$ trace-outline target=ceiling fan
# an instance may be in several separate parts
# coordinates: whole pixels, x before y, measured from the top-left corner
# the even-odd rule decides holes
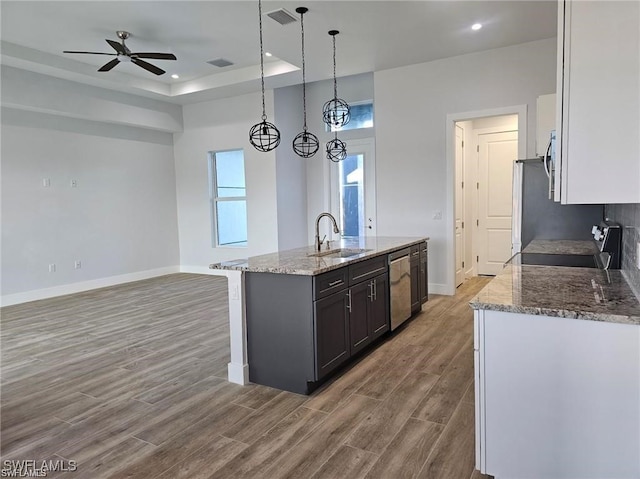
[[[97,71],[102,72],[109,71],[120,62],[132,62],[146,70],[157,75],[163,75],[165,71],[154,65],[142,60],[142,58],[150,59],[171,60],[178,60],[174,54],[168,53],[131,52],[129,48],[125,45],[125,40],[130,37],[130,33],[125,31],[116,31],[118,38],[121,39],[121,43],[112,40],[106,39],[106,41],[117,53],[90,52],[82,51],[63,51],[63,53],[84,54],[93,54],[115,56],[117,57],[104,65]]]

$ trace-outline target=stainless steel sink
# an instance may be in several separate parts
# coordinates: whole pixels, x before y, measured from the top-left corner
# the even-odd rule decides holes
[[[344,248],[336,249],[328,250],[310,254],[307,256],[312,257],[320,257],[343,258],[347,258],[361,254],[372,250],[370,249],[362,249]]]

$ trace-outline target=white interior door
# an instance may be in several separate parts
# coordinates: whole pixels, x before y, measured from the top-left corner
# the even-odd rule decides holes
[[[375,152],[373,139],[360,139],[345,142],[347,146],[347,157],[340,162],[331,164],[331,211],[338,221],[341,235],[347,237],[376,236],[376,186],[375,163]]]
[[[463,150],[463,142],[464,132],[462,128],[456,124],[455,139],[455,235],[455,240],[456,248],[455,259],[456,263],[455,282],[456,287],[463,283],[464,279],[464,225],[463,221],[464,215],[464,204],[463,185],[464,173]]]
[[[503,268],[504,264],[511,256],[512,196],[512,178],[513,166],[518,154],[518,134],[516,130],[507,132],[491,133],[478,135],[479,154],[478,159],[478,240],[478,274],[489,275],[495,275]]]

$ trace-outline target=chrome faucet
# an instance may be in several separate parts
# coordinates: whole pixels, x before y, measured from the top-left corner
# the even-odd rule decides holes
[[[315,244],[317,251],[321,251],[321,246],[327,236],[325,235],[321,241],[320,239],[319,234],[319,224],[322,217],[326,217],[330,218],[333,224],[333,230],[336,234],[340,232],[336,220],[330,213],[324,212],[317,216],[315,230]]]

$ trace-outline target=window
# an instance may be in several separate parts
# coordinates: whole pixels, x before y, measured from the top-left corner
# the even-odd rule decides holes
[[[355,129],[370,128],[374,127],[373,118],[373,101],[368,101],[359,103],[349,104],[351,116],[349,123],[344,126],[339,128],[331,127],[331,132],[338,131],[351,130]],[[329,131],[329,127],[327,125],[325,130]]]
[[[247,217],[244,160],[243,150],[231,150],[231,151],[209,152],[210,191],[212,215],[213,246],[247,246]]]

